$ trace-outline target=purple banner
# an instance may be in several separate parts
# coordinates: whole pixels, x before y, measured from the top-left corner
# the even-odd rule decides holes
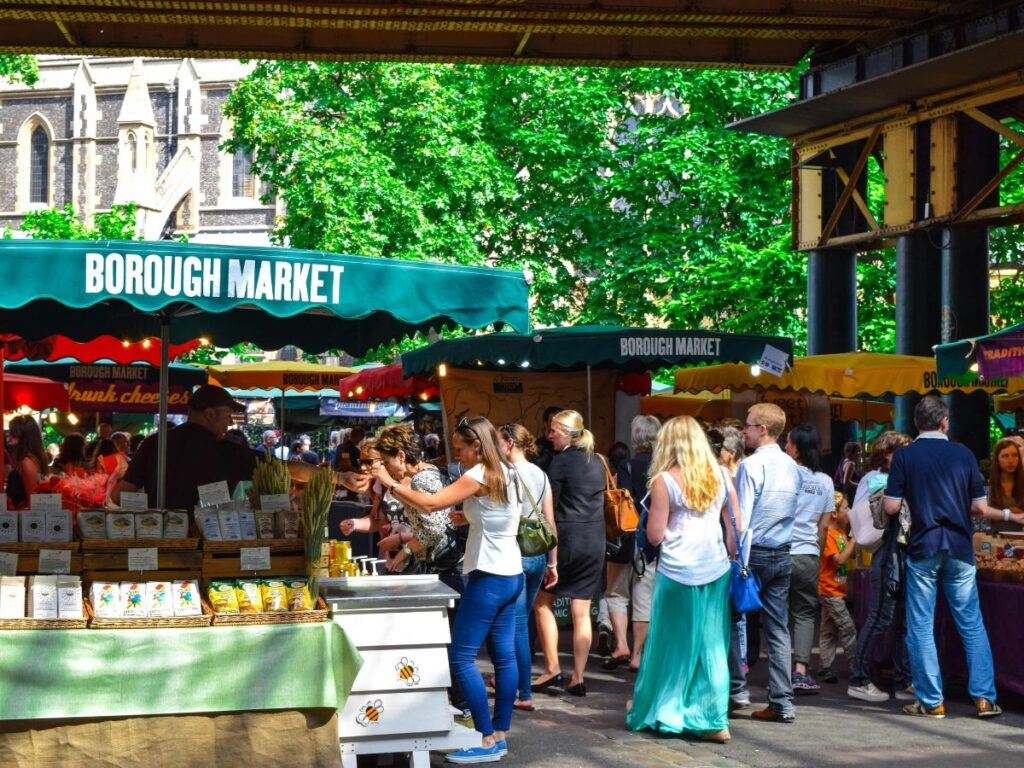
[[[983,379],[1004,378],[1024,374],[1024,336],[1014,335],[996,338],[977,343],[976,357],[979,368],[979,374]]]

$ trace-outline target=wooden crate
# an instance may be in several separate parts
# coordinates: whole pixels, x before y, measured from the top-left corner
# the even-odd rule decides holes
[[[299,576],[305,576],[305,558],[303,541],[299,539],[265,539],[261,540],[226,541],[214,541],[202,540],[202,577],[204,581],[221,578]],[[254,572],[241,570],[240,552],[241,548],[256,548],[267,546],[270,550],[271,569],[265,571]]]
[[[202,572],[203,561],[201,552],[195,550],[165,549],[158,547],[158,570],[140,572],[128,570],[128,548],[118,551],[86,552],[81,556],[83,581],[90,584],[94,581],[169,581],[189,579],[198,580]]]
[[[79,542],[74,541],[70,542],[22,542],[0,543],[0,552],[9,552],[18,554],[17,575],[34,575],[38,573],[39,553],[41,549],[60,550],[71,550],[71,557],[69,575],[80,575],[82,571],[82,556],[79,552]]]

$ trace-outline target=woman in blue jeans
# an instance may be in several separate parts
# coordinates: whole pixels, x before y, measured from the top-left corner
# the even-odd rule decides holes
[[[532,672],[532,654],[529,637],[529,619],[538,592],[542,585],[548,589],[557,583],[557,546],[545,554],[528,557],[521,557],[525,586],[516,604],[516,626],[515,651],[518,670],[518,694],[513,707],[523,711],[535,711],[531,692]],[[534,437],[520,424],[506,424],[499,429],[499,438],[504,455],[513,466],[521,497],[521,515],[526,516],[543,516],[555,531],[553,501],[550,485],[544,471],[530,461],[537,453]],[[488,653],[493,661],[495,657],[494,643],[488,638]]]
[[[467,699],[476,729],[482,734],[481,746],[449,753],[447,761],[464,764],[499,761],[507,752],[506,733],[510,727],[517,682],[515,647],[515,606],[524,585],[521,557],[516,538],[521,505],[513,477],[514,468],[503,456],[496,429],[485,417],[464,418],[451,436],[455,457],[467,469],[457,481],[434,495],[418,492],[396,482],[382,465],[375,465],[371,472],[402,503],[427,512],[463,504],[463,514],[470,527],[462,569],[466,584],[454,625],[450,657],[453,674]],[[489,712],[486,689],[476,666],[476,655],[488,637],[494,642],[495,690],[494,716]]]

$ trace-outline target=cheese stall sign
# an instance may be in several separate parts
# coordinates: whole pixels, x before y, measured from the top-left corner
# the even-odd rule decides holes
[[[171,296],[241,299],[326,304],[339,304],[341,295],[341,284],[344,266],[339,264],[246,258],[219,259],[207,257],[128,253],[110,253],[86,252],[85,257],[85,292],[90,295],[103,293],[113,296]]]
[[[687,336],[632,336],[619,338],[621,357],[701,357],[716,358],[720,355],[721,337]]]

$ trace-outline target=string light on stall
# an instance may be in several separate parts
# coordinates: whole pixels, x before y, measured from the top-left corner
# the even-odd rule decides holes
[[[73,426],[78,424],[79,420],[77,416],[73,413],[68,413],[67,419],[69,423]]]

